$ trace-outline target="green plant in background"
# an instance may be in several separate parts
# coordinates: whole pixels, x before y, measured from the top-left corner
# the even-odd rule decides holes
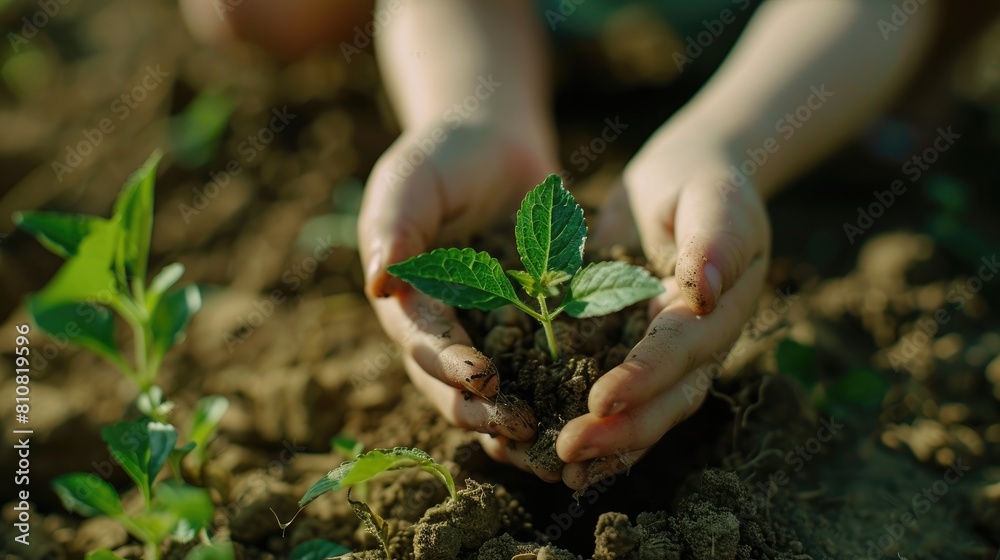
[[[156,152],[124,183],[110,219],[92,215],[45,212],[16,213],[13,221],[51,251],[67,260],[44,289],[28,297],[27,310],[36,325],[54,338],[89,349],[106,358],[134,382],[139,390],[135,405],[144,416],[133,422],[121,422],[104,427],[101,433],[114,459],[131,476],[143,498],[143,511],[133,514],[125,512],[117,493],[108,483],[91,474],[73,473],[56,478],[52,484],[67,509],[85,516],[105,515],[115,519],[146,546],[146,560],[156,559],[159,545],[168,534],[181,541],[189,540],[211,523],[213,506],[207,491],[182,482],[181,463],[193,451],[192,460],[199,473],[206,458],[206,448],[228,406],[228,400],[219,396],[204,397],[196,403],[191,419],[188,443],[177,448],[177,429],[166,421],[174,403],[165,400],[162,389],[154,383],[166,352],[183,337],[189,321],[202,305],[198,286],[174,287],[185,271],[179,263],[168,265],[148,281],[148,259],[152,229],[155,173],[162,154]],[[132,329],[133,349],[131,362],[117,349],[115,313]],[[156,478],[168,461],[176,479],[157,483]],[[115,558],[111,551],[97,551],[91,555],[97,560]],[[222,548],[214,548],[204,554],[217,554]]]
[[[154,481],[174,449],[178,434],[173,426],[144,418],[133,422],[124,421],[106,426],[101,432],[111,454],[134,482],[143,498],[143,506],[140,512],[126,512],[117,492],[110,484],[95,475],[86,473],[72,473],[60,476],[52,481],[52,485],[67,510],[89,517],[105,515],[121,523],[129,533],[145,545],[145,560],[155,560],[158,556],[160,544],[168,535],[181,542],[187,542],[209,527],[212,521],[214,507],[208,492],[178,480]],[[101,560],[118,558],[110,550],[93,551],[88,557]]]
[[[805,388],[815,406],[826,413],[833,412],[846,408],[875,408],[881,403],[888,389],[888,384],[879,373],[863,368],[851,368],[833,380],[821,379],[819,361],[814,347],[801,344],[788,338],[779,342],[775,351],[775,357],[779,372],[794,378]]]
[[[557,360],[559,353],[552,326],[552,320],[564,311],[572,317],[583,318],[609,314],[663,292],[663,286],[643,268],[618,261],[592,263],[583,268],[583,253],[587,230],[582,210],[570,193],[564,188],[559,175],[551,175],[526,195],[516,216],[515,235],[517,249],[525,269],[504,271],[499,261],[485,252],[477,252],[472,249],[438,249],[389,266],[388,271],[424,293],[455,307],[488,311],[511,303],[543,325],[552,358]],[[508,276],[516,281],[528,296],[537,301],[537,310],[523,303],[514,290]],[[559,295],[561,286],[568,282],[561,304],[549,310],[548,298]]]
[[[155,173],[162,154],[157,152],[152,155],[138,171],[128,178],[116,201],[111,219],[90,215],[47,212],[17,212],[12,219],[18,227],[34,236],[41,244],[66,261],[50,282],[28,299],[28,312],[38,327],[50,335],[91,350],[106,358],[135,382],[141,392],[136,402],[141,412],[163,423],[173,404],[163,400],[162,390],[155,386],[156,376],[166,351],[182,338],[190,320],[202,305],[198,286],[173,287],[183,274],[185,268],[179,263],[167,265],[148,282],[148,258],[152,229]],[[131,364],[117,349],[113,312],[117,313],[132,330],[134,349]]]
[[[452,500],[457,499],[457,490],[452,476],[446,468],[438,463],[428,454],[420,449],[398,447],[391,450],[377,449],[358,455],[354,459],[346,461],[311,486],[299,503],[300,507],[304,507],[322,494],[342,489],[348,489],[348,501],[368,533],[373,535],[379,542],[388,559],[390,557],[388,546],[388,525],[362,501],[350,500],[350,488],[366,484],[370,480],[378,476],[396,471],[415,468],[431,474],[447,488]],[[294,550],[291,556],[303,559],[320,558],[318,550],[322,548],[324,554],[330,552],[330,556],[334,556],[334,547],[342,547],[336,543],[309,541],[313,544],[307,549],[299,550],[303,545]],[[284,528],[292,522],[284,523],[278,523]],[[340,554],[345,554],[350,551],[343,550]],[[351,448],[357,450],[356,446]]]

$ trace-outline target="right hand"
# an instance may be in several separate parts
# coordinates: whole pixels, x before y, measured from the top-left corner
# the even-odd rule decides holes
[[[491,362],[471,347],[471,339],[456,319],[453,309],[419,292],[387,272],[385,267],[440,246],[463,246],[474,233],[487,231],[500,221],[506,232],[513,229],[511,217],[523,195],[557,168],[550,134],[509,123],[464,122],[453,128],[454,123],[442,121],[418,130],[406,131],[378,160],[366,186],[359,221],[360,254],[366,277],[366,292],[387,334],[401,346],[405,367],[412,381],[450,422],[456,426],[499,437],[482,439],[489,454],[524,467],[522,454],[506,455],[506,438],[523,443],[535,437],[535,427],[521,420],[517,412],[493,402],[498,383],[477,383],[473,375],[482,372]],[[559,480],[555,473],[545,473],[543,478]]]

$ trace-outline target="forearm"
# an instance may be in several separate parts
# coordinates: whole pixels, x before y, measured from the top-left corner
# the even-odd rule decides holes
[[[751,157],[748,150],[766,161],[752,167],[752,180],[766,196],[843,144],[887,104],[912,74],[932,36],[937,0],[931,0],[886,38],[877,22],[890,17],[891,2],[867,0],[770,0],[761,7],[724,64],[690,103],[660,129],[649,145],[666,150],[689,146],[719,148],[738,166]]]
[[[395,14],[377,41],[376,50],[390,97],[404,128],[415,128],[443,120],[498,118],[497,122],[519,122],[548,121],[548,73],[545,43],[532,3],[528,0],[401,0]],[[387,9],[392,1],[379,1],[380,9]],[[456,103],[465,106],[457,111]]]

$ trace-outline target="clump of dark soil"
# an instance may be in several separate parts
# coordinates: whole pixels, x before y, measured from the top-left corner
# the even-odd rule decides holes
[[[537,437],[528,452],[528,458],[533,464],[549,470],[558,470],[563,464],[556,454],[555,443],[560,431],[567,422],[588,412],[588,397],[591,387],[603,374],[622,363],[628,352],[643,335],[648,324],[644,304],[638,304],[614,314],[586,319],[554,322],[553,327],[560,353],[559,359],[552,360],[542,327],[517,310],[505,307],[485,314],[473,312],[464,315],[464,323],[474,342],[496,364],[500,377],[499,401],[527,402],[533,411],[537,422]]]
[[[645,512],[638,515],[633,525],[623,513],[609,512],[601,515],[595,532],[596,542],[594,560],[677,560],[689,558],[696,560],[744,560],[757,559],[790,560],[801,557],[802,545],[786,536],[777,534],[764,518],[746,488],[733,472],[710,469],[703,472],[680,501],[675,515],[669,516],[664,512]]]

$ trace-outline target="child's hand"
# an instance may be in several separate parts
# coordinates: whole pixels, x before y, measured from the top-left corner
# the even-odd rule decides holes
[[[589,395],[589,413],[568,422],[557,440],[558,456],[569,464],[563,470],[563,481],[573,489],[581,489],[637,460],[670,429],[693,413],[704,401],[708,379],[698,379],[707,370],[698,367],[721,358],[739,335],[762,287],[769,258],[770,228],[763,204],[751,181],[736,187],[730,177],[729,159],[711,149],[669,149],[653,141],[628,165],[622,178],[630,204],[617,205],[623,209],[630,207],[646,256],[664,275],[666,292],[650,303],[651,322],[645,338],[638,343],[624,363],[602,376]],[[594,235],[597,241],[622,223],[613,216],[602,216]],[[588,468],[591,459],[611,456],[597,471]]]
[[[449,421],[460,427],[525,441],[534,437],[534,426],[520,421],[513,411],[505,410],[485,400],[496,393],[496,380],[472,376],[483,371],[489,362],[471,348],[469,336],[455,320],[454,311],[437,300],[425,296],[386,272],[386,266],[443,245],[467,243],[471,234],[488,230],[499,220],[510,226],[510,218],[524,194],[556,167],[548,135],[532,132],[538,125],[520,127],[509,121],[502,126],[484,121],[464,122],[455,128],[447,121],[404,133],[377,162],[366,187],[359,225],[361,255],[366,277],[366,290],[385,330],[402,348],[404,363],[414,385],[426,395]],[[478,395],[467,399],[462,390]]]

